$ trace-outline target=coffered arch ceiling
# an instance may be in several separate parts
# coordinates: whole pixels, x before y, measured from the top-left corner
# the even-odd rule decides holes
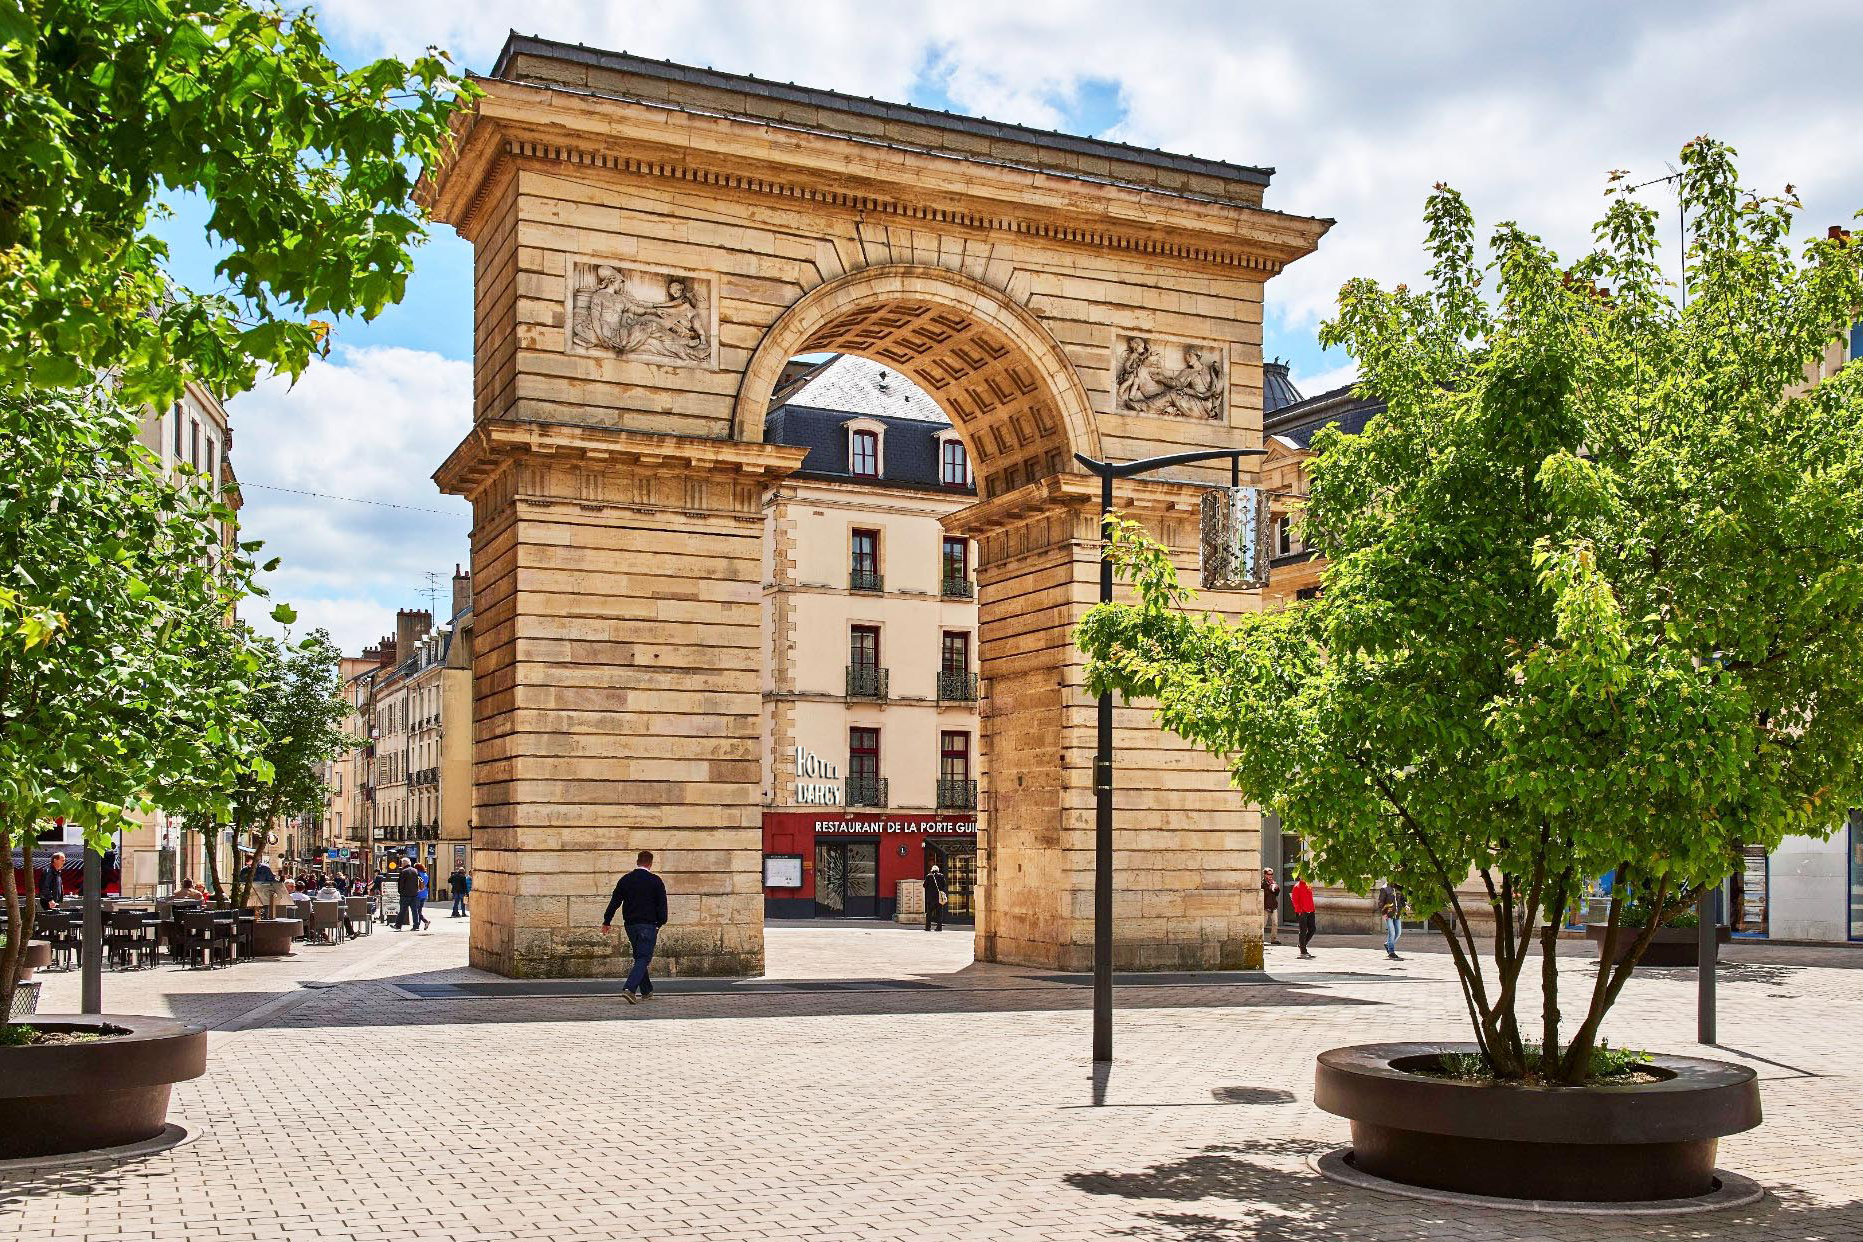
[[[936,401],[966,443],[982,495],[988,497],[1049,476],[1078,470],[1072,454],[1099,455],[1098,435],[1085,387],[1057,344],[1035,318],[998,289],[958,273],[928,267],[889,265],[857,271],[813,290],[790,307],[766,333],[747,367],[735,408],[735,432],[741,439],[761,440],[768,399],[785,361],[799,354],[826,352],[853,354],[877,361],[908,377]]]

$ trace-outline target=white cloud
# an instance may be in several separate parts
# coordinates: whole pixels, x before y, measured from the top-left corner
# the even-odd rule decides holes
[[[448,607],[452,566],[466,560],[470,514],[464,500],[441,495],[429,476],[471,426],[471,364],[424,351],[378,346],[339,348],[331,360],[314,362],[295,386],[275,377],[228,404],[234,431],[234,468],[245,486],[241,523],[244,537],[265,540],[265,556],[282,558],[281,568],[265,581],[275,599],[292,604],[300,614],[297,631],[323,626],[351,653],[393,629],[395,608],[426,606],[427,572],[441,575],[439,607]],[[332,496],[380,503],[370,504],[319,498]],[[268,609],[247,608],[255,620]]]
[[[1290,380],[1303,397],[1311,397],[1354,383],[1358,378],[1359,369],[1356,363],[1348,363],[1328,369],[1309,373],[1296,372],[1290,373]]]

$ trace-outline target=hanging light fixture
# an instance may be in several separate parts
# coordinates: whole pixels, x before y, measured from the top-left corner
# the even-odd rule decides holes
[[[1207,590],[1260,590],[1268,584],[1270,551],[1269,538],[1270,501],[1268,491],[1259,487],[1234,485],[1206,490],[1201,501],[1201,586]]]

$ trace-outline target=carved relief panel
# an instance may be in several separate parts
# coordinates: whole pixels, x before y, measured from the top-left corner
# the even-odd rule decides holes
[[[634,268],[595,260],[576,259],[571,265],[566,347],[569,352],[674,366],[716,366],[715,300],[712,281],[703,277]]]
[[[1115,408],[1116,412],[1211,420],[1223,420],[1228,405],[1228,380],[1225,349],[1219,345],[1187,343],[1135,335],[1115,335]]]

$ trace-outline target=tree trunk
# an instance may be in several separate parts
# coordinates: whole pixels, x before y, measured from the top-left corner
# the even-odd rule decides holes
[[[9,928],[5,949],[0,954],[0,1027],[8,1024],[14,997],[19,985],[32,932],[36,924],[36,876],[33,868],[32,853],[35,837],[29,823],[26,832],[21,836],[26,886],[22,902],[17,876],[11,862],[12,834],[1,834],[7,855],[0,889],[3,893]]]

